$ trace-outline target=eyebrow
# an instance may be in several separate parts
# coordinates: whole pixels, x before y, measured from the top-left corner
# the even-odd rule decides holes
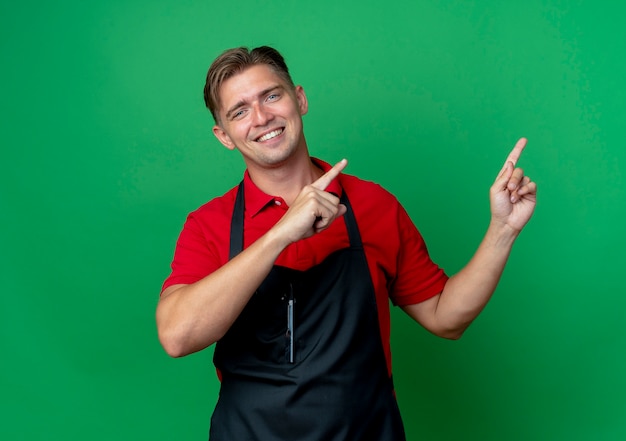
[[[246,100],[241,100],[229,108],[225,115],[226,119],[230,119],[231,115],[240,107],[246,104]],[[266,95],[273,91],[280,90],[284,90],[283,86],[279,84],[275,84],[261,91],[257,96],[261,97]]]

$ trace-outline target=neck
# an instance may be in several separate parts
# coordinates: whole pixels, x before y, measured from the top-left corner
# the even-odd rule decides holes
[[[299,155],[290,159],[284,163],[272,168],[261,168],[248,166],[248,172],[253,182],[265,193],[274,196],[278,196],[284,199],[287,204],[291,205],[301,191],[303,187],[312,183],[322,175],[323,171],[312,162],[307,152],[305,155]]]

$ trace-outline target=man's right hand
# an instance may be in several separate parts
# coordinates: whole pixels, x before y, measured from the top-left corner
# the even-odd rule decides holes
[[[342,171],[347,165],[347,160],[343,159],[321,177],[311,184],[304,187],[299,194],[287,212],[274,227],[275,233],[287,240],[285,246],[301,239],[307,238],[328,228],[335,219],[345,214],[346,208],[335,194],[324,191],[328,186]]]

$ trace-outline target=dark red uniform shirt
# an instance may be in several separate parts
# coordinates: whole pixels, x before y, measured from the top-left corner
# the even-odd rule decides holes
[[[396,305],[401,306],[419,303],[441,292],[448,278],[442,269],[432,262],[423,239],[406,212],[394,196],[378,185],[346,174],[342,174],[325,190],[339,195],[346,190],[355,214],[377,299],[380,327],[388,368],[391,374],[389,298]],[[177,243],[170,276],[164,282],[163,289],[175,284],[190,284],[198,281],[221,267],[228,261],[231,220],[237,189],[237,186],[222,196],[216,198],[189,214]],[[321,233],[294,243],[287,247],[274,264],[300,270],[305,270],[321,262],[333,252],[349,245],[344,219],[337,219],[329,228]],[[244,225],[244,248],[250,245],[276,224],[289,208],[282,198],[265,194],[253,183],[246,170],[244,177],[245,210]],[[332,166],[320,160],[314,160],[325,172]]]

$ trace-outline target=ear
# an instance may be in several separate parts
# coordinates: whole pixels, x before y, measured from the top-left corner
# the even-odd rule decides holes
[[[299,109],[301,115],[305,115],[308,111],[308,101],[306,95],[302,86],[296,86],[295,90],[297,101],[298,101]]]
[[[223,128],[218,125],[213,126],[213,133],[216,137],[227,149],[232,150],[235,148],[235,144],[232,141],[230,137]]]

